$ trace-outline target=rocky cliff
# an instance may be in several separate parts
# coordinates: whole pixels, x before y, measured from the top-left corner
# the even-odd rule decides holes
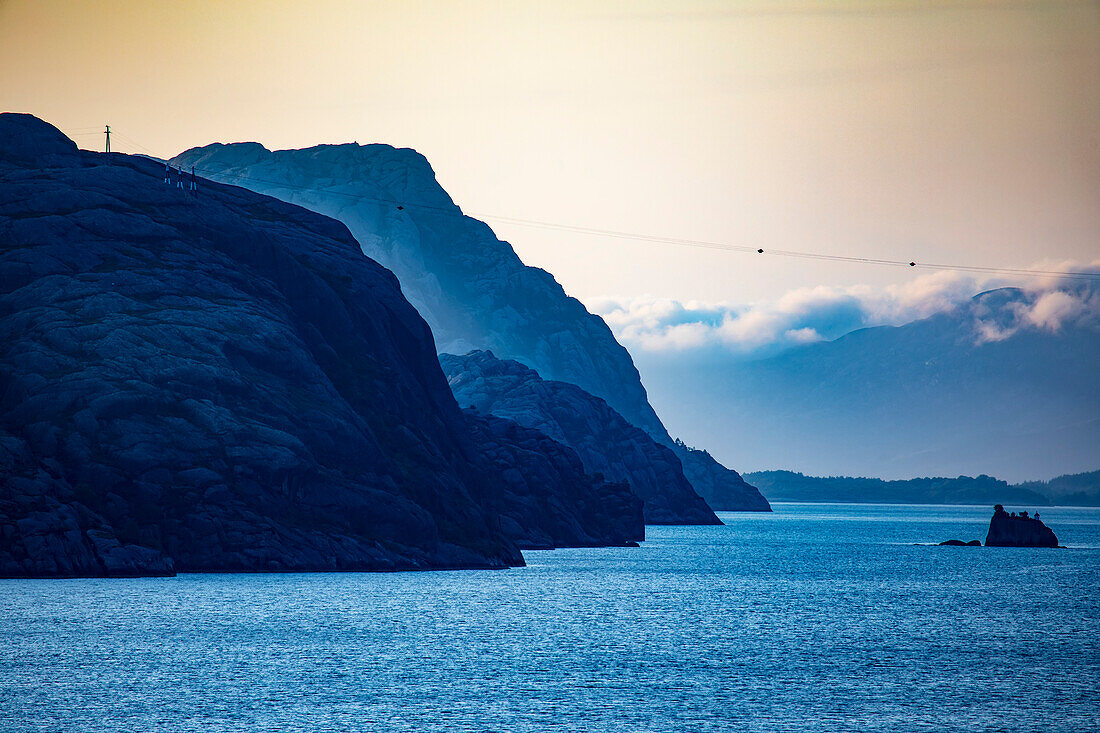
[[[430,330],[402,294],[394,275],[362,255],[356,242],[339,222],[242,189],[202,182],[196,196],[163,181],[163,166],[145,159],[83,152],[48,124],[29,116],[4,114],[0,124],[0,576],[138,575],[188,571],[374,570],[509,566],[524,562],[501,528],[493,481],[486,479],[467,425],[440,371]]]
[[[550,273],[524,265],[508,243],[500,241],[485,223],[464,215],[438,183],[429,162],[416,151],[383,145],[323,145],[301,150],[270,151],[256,143],[214,144],[186,151],[171,161],[188,169],[194,165],[200,174],[255,190],[339,219],[348,226],[365,253],[397,274],[405,294],[430,324],[441,352],[461,353],[481,348],[532,367],[545,378],[574,384],[606,401],[620,415],[678,454],[688,479],[716,510],[771,510],[765,499],[736,473],[715,461],[708,453],[673,442],[651,406],[633,361],[601,318],[588,312],[580,302],[566,294]]]
[[[992,518],[985,542],[985,546],[1010,547],[1058,547],[1058,541],[1054,533],[1037,517],[1030,517],[1027,512],[1011,513],[1006,512],[1001,504],[997,504]]]
[[[680,441],[675,441],[673,448],[681,462],[684,473],[695,490],[714,511],[772,511],[770,504],[757,487],[750,484],[737,472],[724,466],[711,456],[707,451],[688,446]]]
[[[498,508],[504,533],[523,549],[548,549],[556,547],[631,546],[645,538],[642,503],[626,483],[617,483],[588,475],[575,451],[536,430],[522,426],[510,420],[465,410],[473,437],[500,482]]]
[[[323,145],[301,150],[268,151],[255,142],[226,145],[215,144],[186,151],[171,161],[209,176],[296,203],[345,222],[366,254],[397,274],[406,295],[431,326],[440,351],[462,353],[473,348],[486,348],[536,367],[549,378],[571,382],[603,397],[633,423],[651,432],[665,432],[650,405],[630,356],[617,342],[602,319],[589,313],[580,302],[568,296],[548,272],[524,265],[508,243],[498,240],[486,223],[464,215],[438,183],[429,162],[416,151],[383,145]]]
[[[497,359],[490,351],[475,351],[463,356],[442,354],[440,360],[452,390],[461,405],[511,420],[539,431],[575,450],[586,470],[614,481],[626,482],[643,501],[646,522],[650,524],[715,524],[720,522],[684,476],[679,460],[671,450],[655,442],[648,434],[628,422],[605,402],[574,385],[558,381],[541,379],[537,372],[515,361]]]

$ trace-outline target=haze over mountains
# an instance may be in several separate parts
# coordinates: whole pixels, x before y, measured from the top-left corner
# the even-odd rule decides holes
[[[1041,290],[1003,288],[979,294],[942,312],[901,325],[859,329],[834,340],[798,345],[766,359],[729,358],[709,353],[635,348],[634,354],[661,412],[689,439],[698,436],[719,437],[711,445],[718,458],[754,470],[782,468],[813,475],[848,475],[903,479],[919,476],[993,475],[1016,482],[1096,469],[1100,442],[1100,298],[1090,282],[1069,280]]]
[[[1100,506],[1100,471],[1060,476],[1048,481],[1013,484],[985,475],[948,478],[940,477],[889,481],[873,478],[834,476],[814,477],[788,471],[752,472],[746,476],[773,501],[863,503],[991,505],[1001,503],[1027,507],[1057,505]]]
[[[501,567],[522,562],[518,548],[629,545],[644,537],[643,519],[655,523],[715,523],[711,508],[768,511],[767,501],[735,472],[670,437],[649,404],[630,356],[600,319],[567,296],[548,273],[527,267],[481,223],[458,214],[419,155],[382,146],[330,146],[281,156],[295,159],[338,150],[336,164],[365,154],[384,188],[369,200],[311,172],[299,186],[293,164],[277,169],[297,197],[355,201],[379,217],[360,221],[364,239],[379,226],[384,254],[410,271],[410,291],[445,324],[452,346],[493,339],[609,392],[639,423],[627,419],[607,397],[482,350],[441,358],[432,334],[392,273],[370,259],[340,221],[239,187],[200,181],[200,195],[164,179],[161,165],[145,158],[88,153],[31,115],[0,115],[0,232],[4,234],[0,263],[0,387],[0,575],[162,574],[182,570],[294,570]],[[904,326],[869,328],[729,369],[695,369],[677,374],[686,398],[671,407],[712,436],[731,435],[741,452],[767,454],[769,430],[778,465],[801,467],[808,461],[857,461],[863,474],[979,473],[965,462],[999,462],[1040,477],[1095,465],[1100,299],[1085,279],[1042,291],[1003,287]],[[988,477],[928,487],[926,500],[957,489],[1087,501],[1095,478],[1084,475],[1015,487]],[[268,161],[279,155],[248,144],[212,148]]]

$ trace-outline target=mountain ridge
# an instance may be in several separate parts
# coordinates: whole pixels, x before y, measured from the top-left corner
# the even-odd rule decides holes
[[[566,294],[548,271],[524,265],[509,244],[496,238],[487,224],[464,214],[439,184],[426,157],[408,148],[395,148],[381,143],[324,145],[298,150],[269,151],[257,143],[217,143],[183,152],[171,159],[172,165],[194,166],[204,174],[299,204],[345,222],[368,255],[396,273],[410,299],[432,327],[441,351],[466,351],[480,346],[530,365],[551,378],[573,383],[603,397],[629,420],[652,434],[667,434],[650,406],[633,361],[600,317],[588,312],[580,302]],[[415,253],[401,239],[405,234],[416,244]],[[516,278],[526,279],[520,291]]]
[[[164,177],[164,166],[142,157],[81,151],[55,128],[30,115],[2,114],[0,129],[0,577],[168,575],[178,571],[223,572],[500,568],[524,564],[515,542],[538,546],[630,544],[644,536],[640,506],[625,487],[586,476],[575,454],[540,434],[500,420],[488,425],[461,412],[444,379],[429,326],[402,295],[396,276],[366,256],[341,222],[242,188],[200,180],[197,192]]]
[[[481,348],[532,367],[547,379],[571,383],[604,400],[624,418],[679,455],[687,478],[707,499],[722,503],[720,509],[766,511],[767,503],[734,471],[718,463],[710,454],[674,441],[654,410],[631,355],[616,339],[604,320],[567,293],[548,271],[525,265],[507,242],[499,240],[487,224],[464,214],[437,181],[428,159],[415,151],[377,143],[325,145],[297,150],[270,151],[257,143],[216,143],[184,151],[170,162],[187,168],[193,165],[202,174],[295,203],[344,221],[368,255],[396,273],[405,294],[433,328],[440,352],[462,353]]]
[[[775,501],[806,501],[834,503],[975,504],[1003,503],[1043,506],[1059,505],[1074,506],[1100,506],[1100,470],[1059,476],[1046,481],[1029,481],[1013,484],[987,475],[948,477],[919,477],[901,480],[889,480],[867,477],[839,476],[807,476],[795,471],[771,470],[745,474]]]
[[[647,433],[629,423],[603,400],[570,383],[541,379],[536,371],[513,360],[499,360],[491,352],[482,350],[461,356],[440,354],[440,362],[456,399],[463,407],[506,418],[542,432],[576,451],[588,472],[626,483],[644,503],[644,515],[647,524],[721,524],[718,519],[684,476],[680,462],[672,451],[653,440]]]
[[[812,475],[867,474],[899,479],[917,475],[1003,475],[1014,481],[1094,468],[1095,445],[1100,444],[1100,388],[1092,366],[1100,362],[1099,298],[1087,283],[1062,283],[1057,290],[1035,292],[1017,288],[999,288],[979,294],[952,309],[901,325],[860,328],[831,341],[804,345],[762,360],[706,363],[686,368],[682,359],[639,352],[639,364],[653,388],[656,403],[673,425],[685,425],[684,434],[723,435],[727,442],[714,448],[719,457],[746,456],[738,462],[787,467]],[[718,401],[724,410],[707,409]]]

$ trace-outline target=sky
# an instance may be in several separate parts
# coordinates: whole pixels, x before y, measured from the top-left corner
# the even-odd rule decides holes
[[[656,356],[665,362],[682,364],[721,363],[732,368],[741,363],[763,359],[806,344],[833,340],[858,329],[885,325],[898,326],[956,308],[979,293],[1001,287],[1019,287],[1036,298],[1036,308],[1016,314],[1022,325],[1057,334],[1065,322],[1085,318],[1100,322],[1100,293],[1094,289],[1100,274],[1100,259],[1085,264],[1064,262],[1051,265],[1068,269],[1070,276],[1010,276],[968,273],[944,270],[918,276],[901,283],[876,287],[863,284],[844,286],[821,285],[790,288],[777,297],[747,303],[715,302],[647,297],[589,299],[588,308],[602,316],[645,373],[646,356]],[[974,344],[1005,340],[1017,332],[982,323]]]
[[[841,2],[349,2],[72,2],[0,0],[0,107],[39,115],[90,149],[102,146],[101,125],[111,123],[113,150],[169,155],[209,142],[255,140],[273,149],[337,142],[381,142],[416,148],[430,159],[443,185],[466,211],[487,219],[527,262],[550,270],[570,293],[590,305],[672,301],[710,307],[775,304],[792,291],[817,288],[900,288],[926,271],[755,255],[562,231],[494,219],[500,217],[726,244],[923,262],[1015,267],[1092,262],[1100,253],[1100,5],[1095,2]]]
[[[445,189],[466,212],[490,223],[527,263],[544,268],[608,323],[634,356],[657,410],[672,416],[693,363],[736,370],[739,364],[867,326],[902,323],[936,313],[991,287],[1014,284],[1053,294],[1037,297],[1032,327],[1056,331],[1065,319],[1100,316],[1100,299],[1057,294],[1058,278],[937,270],[926,263],[1067,271],[1100,268],[1100,4],[1094,0],[740,0],[498,2],[209,0],[161,1],[0,0],[0,109],[39,115],[88,149],[103,149],[102,125],[112,125],[112,150],[166,157],[211,142],[257,141],[274,150],[353,141],[415,148],[429,159]],[[780,256],[776,250],[920,263],[916,268]],[[737,435],[706,437],[720,458],[736,458]],[[674,434],[691,435],[691,419],[668,423]]]

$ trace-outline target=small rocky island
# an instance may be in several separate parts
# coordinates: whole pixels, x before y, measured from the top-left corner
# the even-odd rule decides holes
[[[999,503],[995,508],[985,542],[985,546],[1008,547],[1058,547],[1059,543],[1053,531],[1040,520],[1037,513],[1033,518],[1026,511],[1007,513]]]
[[[994,508],[994,514],[991,520],[985,543],[986,547],[1059,547],[1058,540],[1053,531],[1040,521],[1038,513],[1031,517],[1027,511],[1009,513],[1005,511],[1003,505],[997,504]],[[981,546],[982,542],[976,539],[966,542],[956,539],[951,539],[939,543],[940,546]]]

